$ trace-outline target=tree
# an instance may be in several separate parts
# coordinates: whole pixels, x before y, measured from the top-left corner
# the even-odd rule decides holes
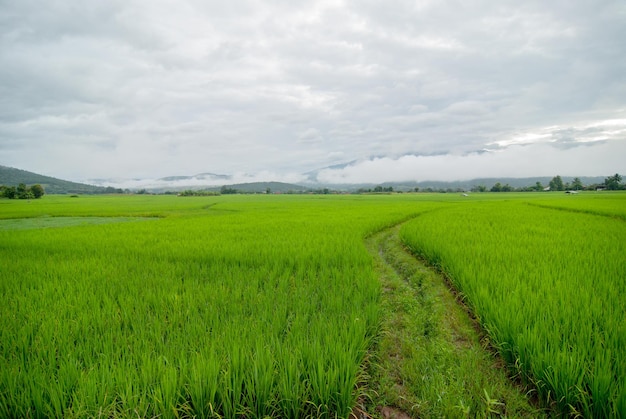
[[[26,199],[28,191],[28,190],[25,184],[24,183],[20,183],[17,188],[16,190],[17,194],[17,197],[20,199]]]
[[[9,186],[5,187],[3,192],[3,196],[10,199],[15,199],[17,196],[17,191],[15,187],[13,186]]]
[[[581,190],[584,188],[580,178],[576,177],[573,181],[571,187],[572,185],[572,189],[577,190]]]
[[[551,190],[561,191],[565,189],[564,188],[563,182],[560,176],[558,175],[551,180],[549,184]]]
[[[39,198],[44,195],[44,190],[42,186],[38,184],[28,187],[24,184],[20,183],[17,187],[11,186],[0,185],[0,197],[3,197],[11,199],[34,199]]]
[[[614,176],[611,176],[605,179],[605,185],[608,190],[616,190],[620,189],[620,185],[622,178],[617,172]]]
[[[497,182],[491,189],[490,191],[493,192],[501,192],[502,190],[502,185],[499,183],[501,182]]]
[[[220,190],[220,193],[223,194],[236,194],[238,193],[237,189],[225,186],[222,186]]]
[[[115,188],[111,186],[107,186],[104,191],[104,193],[109,194],[114,194],[116,193],[121,194],[125,192],[120,188]],[[145,189],[143,191],[142,193],[145,193]],[[141,191],[137,192],[140,193]]]
[[[487,190],[486,186],[484,185],[476,185],[471,188],[472,193],[473,192],[486,192]]]
[[[42,197],[45,193],[44,189],[40,184],[36,184],[32,186],[31,186],[30,190],[36,200]]]

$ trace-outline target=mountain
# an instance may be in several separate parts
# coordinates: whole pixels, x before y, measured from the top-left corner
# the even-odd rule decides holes
[[[317,184],[319,183],[318,178],[318,174],[322,171],[328,169],[334,170],[343,169],[350,166],[357,162],[357,159],[349,162],[337,164],[332,165],[317,169],[304,173],[304,176],[306,176],[306,183]]]
[[[144,190],[151,193],[180,192],[187,190],[200,191],[220,191],[224,188],[242,193],[264,193],[269,189],[273,192],[287,193],[304,192],[310,190],[310,187],[290,183],[274,181],[253,181],[256,177],[250,174],[235,176],[211,173],[203,173],[189,176],[168,176],[156,179],[91,179],[90,182],[102,187],[127,189],[131,191]]]
[[[267,181],[257,181],[245,182],[249,180],[255,180],[255,176],[249,174],[238,176],[205,172],[191,176],[170,176],[157,179],[93,179],[87,182],[94,184],[76,183],[0,165],[0,185],[17,186],[20,182],[28,185],[41,184],[46,192],[52,194],[78,193],[89,194],[120,192],[124,190],[136,191],[143,190],[154,193],[175,192],[186,190],[198,190],[219,191],[224,188],[243,193],[262,193],[268,191],[286,193],[306,192],[326,188],[330,190],[352,192],[361,189],[373,189],[377,186],[392,187],[394,191],[412,191],[418,188],[422,191],[430,189],[435,190],[470,190],[475,187],[485,186],[488,191],[496,182],[516,188],[533,186],[539,181],[544,187],[549,184],[552,177],[505,178],[484,178],[455,181],[414,181],[347,184],[331,184],[320,182],[317,178],[318,170],[304,173],[303,185],[283,182]],[[581,177],[583,185],[603,184],[604,177]],[[572,183],[574,177],[562,176],[563,183]],[[340,164],[329,168],[344,168],[352,163]]]
[[[232,178],[230,175],[226,175],[210,173],[202,173],[197,175],[189,176],[170,176],[157,179],[157,181],[176,181],[174,182],[186,181],[209,180],[209,181],[218,180],[228,180]]]
[[[207,172],[189,176],[185,175],[176,175],[157,178],[99,178],[86,180],[86,182],[102,187],[127,189],[131,191],[145,190],[154,193],[173,192],[187,190],[194,190],[209,189],[221,186],[228,183],[234,183],[233,177],[229,175],[210,173]]]
[[[310,191],[310,188],[299,185],[281,182],[252,182],[248,183],[244,183],[225,185],[222,187],[206,188],[209,190],[220,191],[224,188],[229,189],[233,192],[236,191],[240,193],[264,193],[269,190],[273,193],[301,193]]]
[[[514,188],[521,188],[535,186],[538,181],[546,188],[553,177],[541,177],[511,178],[505,177],[495,178],[479,178],[467,180],[449,181],[441,181],[429,180],[425,181],[383,182],[375,184],[373,183],[333,185],[327,185],[327,187],[338,190],[343,190],[352,191],[360,189],[372,189],[376,186],[393,187],[393,191],[413,191],[416,187],[423,191],[430,189],[437,191],[454,190],[464,190],[468,191],[475,187],[485,186],[488,190],[497,183],[503,185],[507,184]],[[579,176],[583,185],[591,185],[604,183],[604,177],[587,177]],[[561,176],[563,183],[572,183],[575,177]]]
[[[0,165],[0,185],[11,186],[16,186],[23,183],[29,186],[36,184],[40,184],[48,194],[64,194],[71,193],[92,194],[114,192],[109,189],[92,185],[85,184],[67,181],[23,170]]]

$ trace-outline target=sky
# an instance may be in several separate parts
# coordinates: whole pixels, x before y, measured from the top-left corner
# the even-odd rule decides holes
[[[605,176],[626,172],[626,4],[623,0],[484,1],[374,0],[266,0],[262,1],[166,0],[0,0],[0,164],[73,181],[100,179],[155,179],[167,176],[212,173],[232,175],[235,179],[301,182],[311,170],[325,183],[344,183],[472,179],[478,177]]]

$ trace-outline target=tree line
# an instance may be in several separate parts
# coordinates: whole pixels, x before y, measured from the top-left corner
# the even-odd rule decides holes
[[[11,186],[0,185],[0,196],[10,199],[38,199],[42,197],[45,193],[44,188],[39,184],[35,184],[29,187],[27,187],[24,183],[20,183],[17,187]]]
[[[220,195],[220,193],[215,191],[197,190],[185,190],[179,193],[178,192],[178,196],[185,196],[183,197],[192,196],[216,196]]]
[[[507,184],[503,185],[499,182],[493,185],[489,190],[491,192],[522,192],[545,191],[570,191],[593,190],[601,189],[612,190],[622,190],[626,189],[626,185],[622,184],[622,177],[618,174],[605,178],[605,182],[598,184],[584,185],[579,177],[574,178],[571,183],[567,182],[563,182],[562,178],[558,175],[552,178],[547,186],[542,185],[540,181],[533,185],[520,188],[515,188]],[[483,185],[472,188],[472,192],[486,192],[487,188]]]

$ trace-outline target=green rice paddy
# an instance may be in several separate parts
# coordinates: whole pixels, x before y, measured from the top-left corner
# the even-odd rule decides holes
[[[366,364],[380,336],[382,286],[364,242],[371,235],[405,221],[399,234],[409,248],[444,272],[461,292],[511,369],[536,386],[544,406],[558,413],[621,417],[626,413],[626,248],[626,194],[580,194],[573,196],[546,194],[476,194],[465,197],[449,194],[416,194],[341,196],[270,195],[198,197],[152,196],[48,197],[33,202],[0,200],[0,417],[347,417],[367,388]]]

